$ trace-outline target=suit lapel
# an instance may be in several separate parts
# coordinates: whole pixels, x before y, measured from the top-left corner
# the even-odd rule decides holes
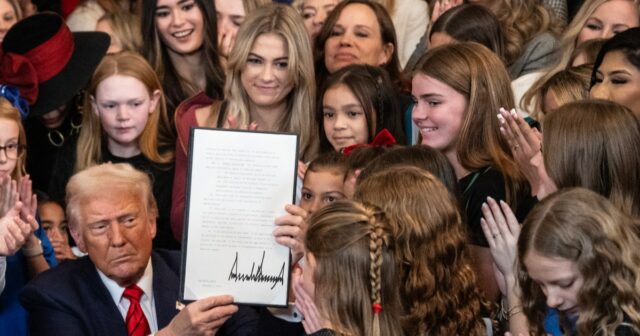
[[[177,272],[168,264],[169,258],[165,258],[156,252],[152,252],[153,278],[153,288],[156,310],[158,326],[159,330],[167,326],[177,313],[175,306],[178,296],[179,280]]]

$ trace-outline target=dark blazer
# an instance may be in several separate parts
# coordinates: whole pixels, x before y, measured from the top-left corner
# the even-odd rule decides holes
[[[100,278],[94,265],[87,256],[76,260],[68,261],[39,275],[27,285],[21,293],[20,300],[28,313],[28,324],[31,336],[52,335],[82,336],[86,335],[115,336],[127,336],[127,332],[125,322],[117,307]],[[152,253],[153,287],[158,328],[163,329],[178,312],[175,307],[179,292],[180,270],[180,252],[157,250]],[[257,324],[257,313],[251,308],[241,307],[237,314],[228,320],[217,335],[253,335]]]

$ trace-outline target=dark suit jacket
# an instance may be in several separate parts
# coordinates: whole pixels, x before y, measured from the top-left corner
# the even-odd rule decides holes
[[[20,298],[22,304],[28,312],[28,324],[31,336],[46,335],[74,335],[127,336],[125,321],[100,278],[94,265],[87,256],[79,259],[66,262],[41,274],[25,286]],[[160,329],[164,328],[178,312],[175,307],[179,292],[180,270],[180,252],[157,250],[152,253],[153,279],[153,287],[158,327]],[[217,335],[253,335],[257,324],[257,314],[252,308],[240,307],[239,311],[221,328]]]

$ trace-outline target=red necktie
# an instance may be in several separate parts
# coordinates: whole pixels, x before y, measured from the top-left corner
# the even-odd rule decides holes
[[[135,284],[126,288],[123,294],[123,296],[129,300],[130,304],[126,317],[126,322],[128,334],[130,336],[146,336],[151,333],[148,322],[142,310],[140,303],[140,299],[144,292]]]

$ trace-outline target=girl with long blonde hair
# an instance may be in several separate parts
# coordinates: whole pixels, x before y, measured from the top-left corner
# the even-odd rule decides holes
[[[129,163],[137,169],[148,173],[153,181],[154,195],[158,203],[159,213],[157,225],[159,230],[154,242],[154,247],[177,248],[177,243],[171,235],[169,225],[170,192],[173,178],[173,148],[169,142],[171,138],[167,131],[169,123],[161,84],[152,67],[138,54],[124,52],[106,56],[97,68],[87,89],[85,101],[85,113],[77,147],[75,168],[77,172],[100,163],[109,162],[117,163],[124,162]]]
[[[177,110],[175,117],[178,136],[176,147],[176,171],[173,190],[173,199],[171,220],[174,234],[178,239],[182,234],[187,162],[187,152],[190,126],[246,128],[275,132],[287,132],[299,134],[299,159],[307,163],[318,153],[319,143],[317,128],[314,123],[314,102],[316,90],[311,47],[308,36],[300,16],[292,7],[276,4],[270,4],[259,7],[247,15],[238,32],[236,43],[229,56],[227,67],[228,72],[225,87],[225,100],[214,100],[201,93],[182,103]]]

